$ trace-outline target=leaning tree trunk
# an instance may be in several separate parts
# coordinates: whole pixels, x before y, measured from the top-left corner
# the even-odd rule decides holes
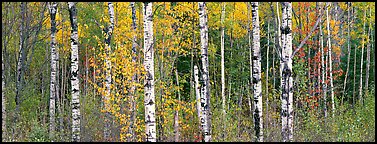
[[[74,2],[68,2],[70,18],[71,26],[71,72],[72,100],[71,105],[72,103],[72,141],[76,142],[80,141],[80,117],[81,119],[80,110],[80,84],[78,76],[79,76],[79,67],[78,62],[79,64],[78,39],[78,33],[77,14],[77,10]]]
[[[282,98],[281,96],[282,102],[282,110],[281,114],[282,124],[282,137],[284,142],[293,140],[293,119],[292,110],[293,98],[293,94],[292,87],[293,89],[292,66],[292,60],[291,56],[292,52],[292,35],[291,31],[292,23],[292,6],[291,2],[282,2],[282,19],[281,36],[281,40],[282,46],[280,68],[281,78]]]
[[[369,38],[368,39],[369,41],[367,47],[367,61],[366,68],[365,83],[364,90],[365,88],[365,95],[367,96],[369,92],[368,91],[369,76],[370,62],[370,48],[371,44],[370,41],[371,37],[369,37],[371,33],[371,25],[372,27],[371,21],[369,21],[369,25],[368,36]],[[369,17],[371,17],[371,6],[369,9]]]
[[[327,44],[328,42],[328,50],[329,64],[329,68],[330,84],[330,91],[332,107],[332,116],[334,117],[335,108],[334,99],[333,83],[332,68],[332,54],[331,41],[330,24],[330,20],[328,15],[328,11],[330,4],[329,2],[328,5],[328,6],[326,10],[327,20],[327,25],[328,39]]]
[[[224,50],[224,26],[225,12],[225,8],[226,4],[224,1],[222,4],[221,22],[221,87],[222,105],[223,128],[222,135],[223,141],[225,136],[226,130],[226,119],[225,100],[225,74]]]
[[[325,57],[324,52],[324,42],[323,37],[322,24],[320,24],[320,38],[319,37],[320,41],[321,53],[321,66],[322,70],[321,68],[322,74],[322,88],[324,103],[324,116],[327,117],[327,84],[326,82],[327,76],[324,75],[327,74],[327,70],[325,64],[324,55]],[[320,6],[323,6],[321,5],[322,3],[320,2]],[[320,17],[320,23],[322,19]],[[321,9],[320,11],[322,11],[322,9],[320,8]],[[323,12],[319,12],[321,13]]]
[[[110,58],[111,46],[110,47],[111,37],[113,32],[114,26],[114,11],[113,4],[110,2],[108,2],[108,11],[110,19],[110,26],[106,29],[105,30],[105,49],[106,55],[105,62],[106,68],[105,73],[106,77],[105,81],[106,91],[104,97],[103,95],[103,99],[104,109],[106,110],[105,114],[105,118],[104,123],[105,121],[104,132],[104,139],[105,141],[109,141],[110,139],[111,130],[110,129],[110,114],[109,110],[110,106],[110,102],[109,102],[111,90],[111,85],[112,81],[111,76],[111,62]]]
[[[146,140],[146,141],[151,142],[156,142],[156,133],[155,110],[155,105],[154,82],[154,69],[153,42],[153,23],[152,19],[153,15],[152,10],[152,3],[150,2],[144,2],[143,14],[144,24],[144,66],[146,73],[145,78],[145,82],[144,86],[145,92],[144,104],[145,108]]]
[[[348,24],[347,29],[347,50],[348,54],[347,61],[347,66],[345,76],[343,87],[343,91],[342,102],[343,104],[343,99],[345,95],[346,91],[346,84],[349,70],[350,60],[350,50],[351,52],[350,47],[350,24],[351,26],[350,17],[350,4],[352,3],[348,2],[347,7],[347,20]]]
[[[53,3],[49,3],[49,9],[51,21],[51,71],[50,90],[50,97],[49,116],[50,120],[49,125],[49,137],[51,141],[54,141],[55,129],[55,102],[56,94],[55,90],[56,76],[56,67],[57,69],[55,58],[56,60],[56,37],[55,39],[56,31],[56,21],[55,21],[57,10],[57,3],[55,2],[51,2]]]
[[[131,110],[130,121],[129,134],[131,134],[131,136],[132,137],[128,138],[128,142],[133,141],[134,139],[134,123],[136,115],[135,106],[136,106],[135,99],[135,94],[136,87],[134,83],[131,88],[131,94],[130,99],[131,97]],[[136,50],[137,42],[136,44],[137,38],[137,32],[136,27],[137,29],[136,20],[136,15],[135,2],[131,2],[132,16],[132,27],[134,34],[133,33],[132,54],[132,61],[135,65],[136,63]],[[135,73],[132,77],[132,82],[135,83],[136,83],[136,75]]]
[[[251,3],[252,9],[252,22],[253,30],[252,28],[253,34],[253,58],[252,56],[253,64],[253,73],[252,77],[254,100],[254,108],[253,112],[254,118],[254,126],[256,138],[257,143],[258,142],[263,142],[263,123],[262,102],[262,94],[261,73],[261,61],[260,40],[260,35],[258,7],[258,2],[253,2]]]
[[[211,124],[210,103],[210,89],[208,66],[209,66],[208,59],[208,29],[207,22],[206,3],[204,2],[200,2],[198,3],[199,11],[199,16],[200,24],[199,22],[201,40],[202,70],[202,74],[203,82],[201,100],[201,104],[203,112],[203,116],[201,119],[201,124],[203,128],[204,132],[204,141],[206,142],[210,142],[211,140]]]
[[[27,32],[26,34],[27,29],[25,25],[25,22],[27,10],[27,3],[23,2],[21,4],[21,17],[22,19],[20,23],[20,46],[18,59],[17,66],[17,72],[16,89],[15,104],[16,102],[15,119],[15,123],[18,123],[18,120],[20,116],[20,102],[21,104],[20,97],[20,93],[23,88],[22,87],[23,83],[24,67],[26,56],[26,54],[27,50],[25,50],[27,47]]]
[[[362,105],[363,100],[362,97],[363,97],[362,94],[363,94],[362,91],[363,93],[362,88],[362,82],[363,78],[362,80],[363,72],[363,61],[364,63],[363,58],[364,50],[365,40],[364,35],[365,37],[365,33],[366,29],[365,31],[366,19],[366,10],[364,10],[364,16],[363,21],[364,21],[363,25],[362,46],[362,50],[360,62],[360,80],[359,84],[360,82],[359,87],[359,100]]]

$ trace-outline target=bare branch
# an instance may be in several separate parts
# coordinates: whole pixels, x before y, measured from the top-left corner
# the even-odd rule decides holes
[[[323,12],[322,10],[320,15],[319,15],[317,20],[315,24],[312,28],[310,32],[300,44],[298,47],[298,48],[295,49],[291,56],[292,60],[294,56],[299,50],[300,50],[308,39],[312,34],[318,25],[320,20],[322,17],[324,13]]]

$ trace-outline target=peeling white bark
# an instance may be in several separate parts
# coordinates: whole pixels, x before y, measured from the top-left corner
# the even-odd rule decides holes
[[[79,64],[78,39],[78,35],[77,14],[77,10],[74,2],[68,2],[70,16],[71,28],[71,73],[72,99],[71,103],[72,107],[72,141],[77,142],[81,141],[80,140],[80,126],[81,128],[80,120],[81,116],[80,111],[80,92],[79,71],[79,67],[78,62]]]
[[[155,108],[155,104],[154,81],[154,67],[153,44],[153,23],[152,16],[153,18],[152,9],[152,3],[150,2],[144,2],[143,14],[144,24],[144,67],[146,72],[145,79],[144,89],[145,93],[144,104],[145,108],[146,140],[146,141],[151,142],[156,142],[156,131]]]
[[[258,2],[253,2],[251,3],[252,9],[252,22],[253,30],[252,28],[253,34],[253,55],[252,59],[253,63],[253,69],[252,82],[253,86],[254,102],[254,108],[253,112],[254,118],[254,126],[256,138],[257,143],[258,142],[263,142],[263,124],[262,97],[262,93],[261,72],[261,61],[260,40],[260,33],[258,7]]]
[[[292,66],[292,61],[291,57],[292,51],[292,32],[291,34],[292,28],[292,6],[291,2],[282,2],[282,19],[281,36],[282,50],[280,66],[281,77],[282,99],[282,111],[281,115],[282,121],[282,136],[284,142],[293,140],[293,114],[292,116],[293,108],[292,109],[293,102],[293,94],[292,87],[293,89]]]
[[[56,60],[56,37],[55,39],[56,31],[56,23],[55,18],[56,20],[57,7],[57,3],[55,2],[51,2],[53,3],[49,3],[49,10],[51,21],[51,67],[50,94],[49,116],[50,119],[49,124],[49,137],[52,142],[54,141],[55,129],[55,107],[56,91],[55,93],[56,74],[57,68],[55,58]]]
[[[328,14],[329,6],[330,3],[327,3],[328,5],[326,10],[327,22],[328,39],[327,44],[328,42],[328,49],[329,63],[329,67],[330,83],[330,91],[332,106],[332,115],[334,118],[335,110],[334,97],[333,84],[332,67],[332,55],[331,40],[330,23],[330,19]]]
[[[208,68],[209,64],[208,59],[208,29],[207,20],[206,3],[204,2],[198,2],[199,12],[199,21],[200,21],[199,25],[200,29],[201,47],[202,68],[202,72],[203,82],[201,100],[201,104],[203,112],[203,116],[201,119],[201,124],[203,128],[204,132],[204,138],[205,142],[210,142],[211,140],[211,125],[210,104],[210,92],[209,73]]]

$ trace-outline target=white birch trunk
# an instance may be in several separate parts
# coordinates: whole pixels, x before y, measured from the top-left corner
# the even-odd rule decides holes
[[[49,3],[49,9],[51,21],[51,71],[50,90],[50,96],[49,115],[50,120],[49,123],[49,137],[52,142],[54,141],[55,129],[55,104],[56,94],[55,90],[56,76],[56,51],[56,37],[55,39],[56,31],[56,21],[55,21],[57,10],[57,3],[55,2],[51,2],[53,3]]]
[[[195,86],[196,98],[197,106],[197,110],[199,121],[199,123],[201,123],[201,119],[203,116],[203,112],[201,106],[201,96],[200,92],[199,77],[198,68],[195,64],[194,69],[194,76]],[[199,129],[202,131],[201,125],[200,127],[199,125]]]
[[[266,68],[267,72],[266,70],[266,85],[265,83],[266,87],[266,115],[267,121],[266,128],[266,132],[267,134],[269,120],[268,113],[269,102],[268,98],[269,96],[268,87],[269,71],[269,56],[270,40],[270,29],[269,25],[270,23],[270,19],[267,24],[267,61],[266,66],[267,64]]]
[[[260,40],[260,33],[258,7],[258,2],[253,2],[251,3],[252,9],[252,22],[253,30],[252,28],[253,34],[253,58],[252,56],[253,64],[253,76],[252,82],[253,86],[254,102],[254,108],[253,112],[254,118],[254,127],[256,134],[256,141],[259,142],[263,142],[263,121],[262,100],[262,93],[261,72],[261,61]]]
[[[292,87],[293,89],[292,66],[292,61],[291,57],[292,51],[292,35],[291,31],[292,23],[292,4],[289,2],[282,2],[282,24],[281,31],[282,55],[280,64],[280,68],[282,79],[281,77],[282,99],[282,111],[281,115],[282,119],[282,136],[284,142],[293,140],[293,117],[292,113],[293,97]]]
[[[175,111],[174,124],[174,128],[175,138],[175,142],[179,142],[179,135],[180,137],[179,128],[179,110],[177,110]],[[179,81],[178,72],[178,68],[176,68],[175,72],[177,85],[178,87],[178,91],[177,89],[178,95],[178,99],[179,103],[181,101],[180,98],[181,96],[179,88]]]
[[[366,10],[364,10],[363,26],[362,45],[362,50],[360,62],[360,76],[359,91],[359,101],[362,105],[363,100],[362,99],[363,95],[362,97],[363,94],[362,91],[363,93],[362,89],[363,71],[363,60],[364,50],[365,40],[364,35],[365,37],[366,18]]]
[[[370,38],[371,33],[371,29],[372,25],[370,20],[369,22],[369,26],[368,35],[369,42],[367,48],[367,57],[366,72],[365,84],[364,88],[366,93],[366,97],[367,96],[369,92],[368,93],[369,83],[369,77],[370,61],[370,49],[371,41],[370,43],[371,36]],[[369,7],[369,17],[371,17],[371,7]]]
[[[319,42],[320,40],[321,62],[321,66],[322,78],[321,83],[322,81],[322,89],[324,101],[324,116],[327,117],[327,104],[326,106],[327,98],[327,87],[326,80],[327,76],[325,76],[326,72],[325,62],[324,57],[324,42],[323,38],[322,23],[321,25],[322,18],[320,18],[320,23],[319,27],[320,31],[320,35]],[[320,3],[319,1],[319,7],[323,6],[322,5],[321,1]],[[320,14],[322,10],[320,7]]]
[[[226,4],[224,1],[222,4],[221,22],[221,88],[222,104],[223,122],[223,136],[226,132],[226,117],[225,98],[225,70],[224,53],[224,30],[225,32],[224,28],[225,10]],[[224,136],[223,137],[224,139]]]
[[[201,46],[202,70],[203,74],[202,73],[203,81],[201,103],[202,109],[204,113],[203,112],[203,116],[201,119],[201,124],[203,128],[204,132],[204,138],[205,142],[210,142],[211,140],[211,129],[210,102],[210,84],[208,66],[209,66],[208,59],[208,29],[207,22],[206,3],[204,2],[198,2],[199,12],[199,22],[200,20],[199,26],[200,28]]]
[[[144,24],[144,66],[146,73],[145,78],[145,82],[144,86],[145,92],[144,104],[145,108],[146,139],[146,141],[151,142],[156,142],[156,130],[155,109],[155,105],[154,82],[154,67],[153,44],[153,35],[152,4],[151,2],[144,2],[143,14]]]
[[[110,113],[109,111],[110,103],[109,101],[111,93],[111,86],[112,82],[111,75],[111,62],[110,58],[111,48],[110,42],[111,44],[111,38],[114,26],[114,11],[113,4],[110,2],[108,2],[108,11],[110,19],[110,26],[106,29],[105,30],[106,35],[105,36],[105,50],[106,54],[105,63],[106,68],[105,73],[106,77],[105,81],[105,85],[106,89],[105,94],[103,97],[104,110],[105,109],[106,110],[105,114],[105,118],[104,123],[105,123],[104,130],[104,140],[109,142],[111,133],[110,124]]]
[[[248,39],[248,44],[249,48],[248,46],[249,52],[249,60],[250,76],[250,90],[251,94],[250,96],[248,95],[247,97],[249,106],[249,110],[251,114],[252,112],[251,95],[253,95],[254,94],[252,89],[253,85],[253,65],[252,54],[253,56],[252,49],[252,44],[251,40],[252,36],[250,26],[250,9],[251,5],[250,2],[247,2],[247,17],[248,25],[247,23]],[[254,118],[254,115],[252,115],[252,118]]]
[[[80,120],[81,116],[80,111],[80,92],[79,71],[79,67],[78,36],[78,31],[77,14],[77,10],[74,2],[68,2],[70,16],[71,28],[71,73],[72,99],[71,103],[72,107],[72,141],[77,142],[81,141],[80,140],[80,126],[81,128]]]
[[[326,10],[327,22],[328,42],[327,40],[328,46],[329,68],[330,84],[330,93],[331,97],[332,111],[332,115],[334,118],[335,110],[334,97],[333,84],[332,67],[332,55],[331,40],[330,23],[330,19],[328,14],[330,3],[327,3],[327,5],[328,5]]]

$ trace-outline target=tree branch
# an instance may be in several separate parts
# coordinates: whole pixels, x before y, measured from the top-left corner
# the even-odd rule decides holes
[[[298,48],[295,49],[291,56],[292,60],[294,56],[299,50],[300,50],[308,39],[312,34],[318,25],[320,20],[322,17],[324,13],[322,10],[320,15],[319,15],[317,20],[315,24],[312,28],[310,32],[300,44],[298,47]]]

